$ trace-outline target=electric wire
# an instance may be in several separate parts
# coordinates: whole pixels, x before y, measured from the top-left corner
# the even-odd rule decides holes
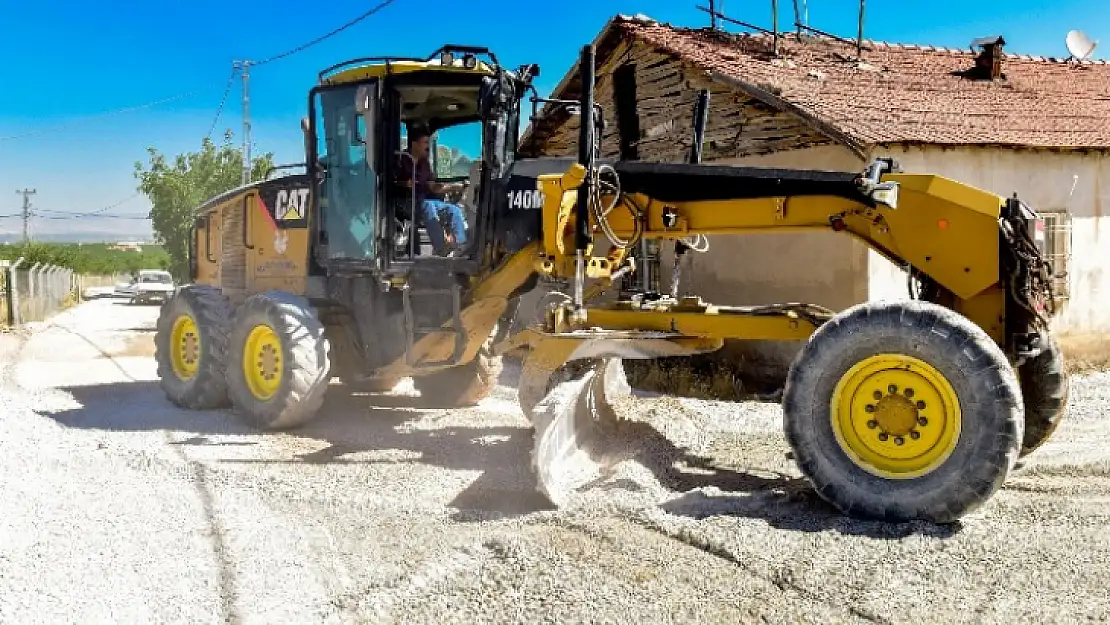
[[[201,88],[174,96],[136,105],[78,117],[66,122],[14,135],[0,136],[0,142],[37,136],[69,128],[91,119],[99,119],[143,110],[192,97],[205,92],[218,83],[212,83]],[[397,0],[384,0],[384,1],[348,22],[323,35],[289,50],[256,62],[249,62],[250,67],[267,64],[300,52],[325,40],[353,26],[380,11]],[[208,136],[210,137],[223,110],[230,88],[238,69],[234,67],[230,78],[224,83],[224,94]]]
[[[113,219],[149,220],[151,217],[140,215],[110,214],[99,214],[97,215],[86,215],[77,218],[88,219],[96,219],[100,218]],[[56,220],[74,219],[70,216],[46,215],[42,215],[35,213],[30,213],[29,216],[34,218]]]
[[[41,135],[75,126],[87,120],[104,118],[134,112],[185,99],[206,92],[214,83],[202,88],[170,97],[133,106],[78,117],[62,123],[19,134],[0,137],[0,141],[13,140]],[[249,62],[248,66],[261,66],[291,56],[319,43],[357,24],[393,4],[397,0],[385,0],[377,5],[344,24],[323,35],[276,55],[254,62]],[[80,213],[74,213],[44,209],[38,209],[27,216],[41,219],[60,220],[83,218],[103,218],[149,220],[150,216],[111,214],[106,212],[137,197],[142,193],[136,193],[130,197],[98,210]],[[235,78],[240,70],[240,64],[234,64],[231,72],[224,84],[223,94],[213,120],[205,137],[210,139],[218,123],[224,109]],[[22,214],[0,215],[0,219],[23,218],[23,213]]]
[[[91,211],[74,212],[70,211],[58,211],[49,209],[35,208],[28,216],[41,219],[60,220],[83,218],[133,219],[138,220],[148,220],[150,216],[131,214],[107,213],[112,210],[142,195],[140,192],[101,208]],[[22,214],[16,214],[10,216],[22,218]],[[10,217],[5,215],[0,218]]]
[[[214,84],[196,90],[170,97],[138,105],[77,117],[65,122],[14,135],[0,136],[0,141],[14,140],[36,136],[73,127],[91,119],[99,119],[144,110],[168,103],[182,100],[205,92]]]
[[[79,212],[45,211],[47,212],[62,213],[68,218],[74,218],[94,216],[100,215],[120,206],[142,195],[141,191],[102,208],[93,211]]]
[[[227,80],[223,94],[211,125],[206,135],[206,139],[211,139],[212,134],[216,128],[225,106],[235,78],[238,74],[239,70],[239,65],[233,64],[232,70]]]
[[[257,66],[267,64],[280,59],[293,55],[321,42],[349,28],[380,11],[397,0],[384,0],[384,1],[350,21],[326,34],[286,51],[281,53],[256,62],[249,62],[250,66]]]

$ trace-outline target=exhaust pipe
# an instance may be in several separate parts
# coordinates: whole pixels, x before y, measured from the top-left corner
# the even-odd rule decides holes
[[[589,200],[590,186],[588,182],[592,174],[594,161],[594,136],[595,132],[594,111],[595,53],[592,44],[582,48],[579,67],[581,81],[579,151],[578,162],[587,170],[587,183],[580,188],[577,200],[575,227],[576,273],[574,283],[573,305],[577,316],[583,312],[584,302],[585,253],[591,241],[589,229]]]

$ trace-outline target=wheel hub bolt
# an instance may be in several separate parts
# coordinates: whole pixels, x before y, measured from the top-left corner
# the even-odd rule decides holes
[[[920,400],[916,402],[916,406],[918,410],[924,410],[926,407],[926,403],[923,401],[920,401]]]
[[[886,432],[881,432],[878,436],[879,440],[884,442],[888,440],[889,436]]]
[[[920,438],[920,434],[917,430],[912,430],[909,434],[911,438],[911,439],[916,440]]]
[[[876,390],[873,394],[874,398],[874,399],[878,400],[882,399],[883,395],[881,391]]]
[[[873,405],[869,404],[865,406],[865,411],[868,413],[873,413],[876,409],[877,408]]]
[[[896,445],[903,445],[905,441],[903,437],[899,436],[895,437],[894,441]]]
[[[927,418],[923,416],[919,416],[917,420],[917,421],[920,426],[924,426],[928,425],[928,420]]]
[[[906,398],[911,398],[913,397],[915,393],[913,389],[911,388],[907,388],[904,390],[904,394]]]
[[[893,394],[897,393],[897,389],[898,390],[896,385],[892,384],[888,386],[888,393]]]
[[[878,424],[876,420],[869,420],[867,423],[867,427],[870,429],[874,429],[878,427]]]

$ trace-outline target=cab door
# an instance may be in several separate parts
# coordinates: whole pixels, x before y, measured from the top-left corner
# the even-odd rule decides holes
[[[359,266],[368,269],[376,265],[379,234],[378,203],[380,191],[377,140],[379,109],[379,84],[377,79],[365,82],[316,88],[312,97],[311,131],[315,138],[315,164],[311,168],[322,173],[323,179],[313,195],[313,214],[320,217],[321,245],[317,246],[319,263],[324,266],[341,264]]]

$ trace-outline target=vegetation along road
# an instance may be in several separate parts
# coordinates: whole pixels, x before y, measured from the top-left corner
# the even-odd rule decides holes
[[[155,381],[152,334],[157,308],[100,301],[85,303],[22,335],[0,334],[0,622],[391,623],[981,623],[985,622],[1072,623],[1110,619],[1110,467],[1109,374],[1074,378],[1070,413],[1052,442],[1031,455],[983,510],[954,527],[849,521],[821,503],[793,469],[775,404],[644,398],[635,410],[636,425],[611,442],[613,453],[624,454],[614,473],[582,493],[563,511],[547,510],[533,493],[529,467],[530,431],[514,400],[514,370],[507,366],[503,386],[475,410],[427,411],[405,381],[389,395],[351,395],[337,384],[318,422],[283,435],[252,432],[227,413],[179,411],[165,400]]]

